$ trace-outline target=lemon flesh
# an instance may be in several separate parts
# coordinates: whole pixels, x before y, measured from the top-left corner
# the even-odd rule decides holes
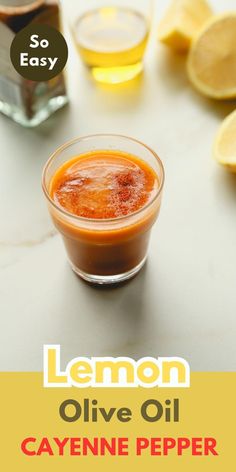
[[[213,14],[212,10],[206,0],[173,0],[163,19],[159,24],[158,33],[158,39],[165,44],[177,51],[183,52],[188,50],[194,38],[204,24]]]
[[[232,172],[236,173],[236,110],[228,116],[223,122],[217,134],[213,150],[214,157],[216,161],[225,167]]]
[[[230,99],[236,97],[236,12],[230,12],[225,14],[215,16],[205,25],[194,42],[190,51],[188,62],[188,71],[189,77],[192,83],[200,92],[209,97],[217,99]]]

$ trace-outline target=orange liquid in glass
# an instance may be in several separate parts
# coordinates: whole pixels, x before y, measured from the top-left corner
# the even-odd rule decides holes
[[[86,227],[78,222],[69,221],[57,212],[52,212],[52,217],[56,226],[62,235],[72,264],[86,273],[102,275],[119,274],[125,273],[141,263],[146,256],[151,228],[157,217],[159,210],[160,202],[158,202],[148,210],[142,211],[154,198],[158,191],[159,181],[155,172],[147,163],[135,156],[117,151],[95,151],[72,158],[60,167],[53,176],[50,187],[50,195],[58,207],[72,215],[97,222],[93,227]],[[112,219],[119,224],[111,227],[105,227],[100,224]],[[139,210],[141,211],[135,221],[131,221],[130,217]]]

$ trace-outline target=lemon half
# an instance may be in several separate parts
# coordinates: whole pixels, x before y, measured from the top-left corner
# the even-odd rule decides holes
[[[209,97],[217,99],[230,99],[236,97],[236,11],[214,16],[203,28],[194,42],[190,51],[188,62],[188,71],[189,77],[193,85],[201,92]]]
[[[158,39],[165,44],[177,51],[187,51],[189,48],[193,39],[206,21],[212,16],[213,12],[206,0],[172,0],[172,2],[160,24],[158,30]]]
[[[214,145],[213,152],[214,157],[216,161],[225,167],[232,172],[236,173],[236,110],[230,114],[223,122],[217,134]]]

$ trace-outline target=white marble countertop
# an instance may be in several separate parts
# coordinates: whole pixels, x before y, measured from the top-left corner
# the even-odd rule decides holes
[[[36,130],[26,130],[0,115],[1,154],[0,193],[0,296],[1,310],[0,343],[0,370],[42,370],[42,345],[49,343],[61,344],[63,363],[78,355],[115,356],[123,355],[139,358],[145,356],[182,356],[189,361],[193,370],[236,370],[236,178],[217,166],[211,157],[212,142],[220,122],[235,107],[235,103],[217,103],[202,97],[190,87],[185,70],[185,57],[175,56],[164,47],[156,45],[155,31],[146,57],[145,72],[141,80],[115,88],[101,87],[88,78],[72,45],[70,49],[69,82],[70,105]],[[101,132],[120,133],[139,138],[155,149],[163,160],[166,170],[166,183],[161,216],[153,232],[148,263],[139,276],[125,286],[111,289],[96,289],[85,284],[74,275],[68,266],[60,237],[54,231],[48,216],[40,182],[42,168],[49,155],[57,146],[73,137]],[[212,1],[218,11],[228,8],[235,9],[235,0]],[[162,14],[166,2],[159,0],[158,16]],[[73,2],[64,2],[65,11],[73,7]]]

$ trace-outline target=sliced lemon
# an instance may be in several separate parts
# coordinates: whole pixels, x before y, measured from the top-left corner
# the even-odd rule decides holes
[[[206,0],[173,0],[158,28],[158,39],[165,44],[177,51],[187,51],[189,48],[193,39],[207,20],[212,16],[213,12]]]
[[[217,161],[228,169],[232,172],[236,173],[236,110],[228,116],[223,122],[217,134],[213,150],[214,157]]]
[[[194,42],[190,51],[188,62],[188,71],[189,77],[194,86],[201,92],[209,97],[217,99],[230,99],[236,97],[236,12],[228,12],[228,13],[215,16],[205,25]]]

